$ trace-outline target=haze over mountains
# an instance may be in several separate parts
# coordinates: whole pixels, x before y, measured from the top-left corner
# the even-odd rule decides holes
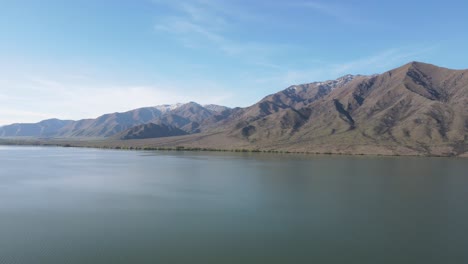
[[[464,155],[468,150],[468,70],[452,70],[418,62],[412,62],[396,69],[372,76],[347,75],[336,80],[291,86],[284,90],[266,97],[250,107],[232,109],[216,105],[204,106],[194,103],[142,108],[127,112],[104,115],[98,118],[76,121],[48,120],[35,124],[16,124],[0,128],[0,137],[28,136],[33,137],[103,137],[136,138],[163,137],[190,134],[185,136],[126,142],[121,144],[148,144],[158,146],[173,146],[177,145],[220,148],[279,149],[293,151],[303,151],[357,154],[358,153],[450,155]]]

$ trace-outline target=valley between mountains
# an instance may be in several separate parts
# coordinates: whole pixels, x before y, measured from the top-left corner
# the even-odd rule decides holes
[[[16,124],[0,127],[0,143],[6,144],[19,143],[31,143],[99,147],[150,148],[199,148],[232,150],[237,149],[271,151],[282,151],[311,153],[450,156],[468,157],[468,70],[453,70],[418,62],[412,62],[384,73],[370,76],[347,75],[335,80],[291,86],[277,93],[267,96],[254,105],[244,108],[231,108],[215,105],[201,105],[194,102],[182,104],[140,108],[128,112],[107,114],[94,119],[85,119],[77,121],[52,119],[33,124]]]

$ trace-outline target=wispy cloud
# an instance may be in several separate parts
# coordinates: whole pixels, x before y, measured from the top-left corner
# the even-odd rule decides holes
[[[349,62],[333,64],[332,66],[333,70],[332,73],[336,75],[337,74],[358,73],[358,71],[368,72],[372,70],[376,73],[383,70],[387,70],[394,66],[398,66],[402,64],[413,60],[417,60],[419,56],[430,52],[434,50],[439,46],[436,45],[426,46],[428,47],[416,48],[399,48],[389,49],[372,56],[354,60]]]
[[[4,125],[19,123],[32,122],[30,121],[35,120],[37,121],[46,119],[51,117],[51,115],[47,113],[42,113],[35,111],[26,111],[22,109],[11,108],[5,109],[1,107],[0,106],[1,111],[0,120],[0,127]]]
[[[195,1],[191,2],[179,1],[175,2],[171,1],[156,1],[157,4],[168,6],[173,10],[173,14],[160,17],[155,26],[156,30],[172,34],[181,39],[186,43],[190,40],[195,43],[187,45],[191,47],[196,46],[195,42],[209,41],[218,45],[222,45],[229,41],[223,36],[228,26],[225,18],[215,12],[211,6],[202,1]]]
[[[293,2],[288,4],[291,6],[301,8],[305,8],[316,12],[329,17],[346,24],[363,24],[368,22],[361,17],[363,16],[359,16],[358,11],[351,7],[347,5],[343,4],[332,3],[323,1],[305,1],[303,2]]]
[[[36,122],[47,118],[78,119],[96,117],[103,114],[117,111],[121,112],[146,106],[153,106],[163,104],[194,101],[203,104],[213,103],[218,104],[228,104],[233,95],[230,90],[217,83],[207,81],[193,80],[189,83],[191,89],[187,90],[187,82],[178,82],[163,80],[152,83],[144,84],[124,85],[116,83],[103,82],[98,80],[86,79],[86,81],[69,77],[65,74],[57,75],[26,75],[8,80],[0,78],[1,87],[10,87],[10,89],[0,91],[0,126],[16,122]]]
[[[271,42],[265,43],[247,40],[239,41],[231,37],[232,33],[243,30],[244,25],[242,23],[254,21],[259,18],[240,8],[224,2],[198,0],[192,1],[163,1],[159,0],[154,3],[167,5],[173,10],[173,14],[165,16],[159,18],[154,27],[156,31],[168,33],[172,36],[177,38],[185,47],[197,49],[202,48],[211,48],[227,56],[234,58],[260,66],[277,67],[269,60],[269,56],[279,50],[284,50],[286,45],[279,45]]]
[[[27,70],[15,69],[22,74],[13,75],[9,74],[0,75],[0,87],[9,87],[0,91],[0,125],[18,122],[36,122],[40,120],[55,117],[65,119],[76,119],[96,117],[102,114],[118,111],[124,111],[145,106],[152,106],[162,104],[193,101],[201,103],[214,103],[227,105],[253,103],[262,96],[293,84],[304,83],[333,79],[346,74],[367,74],[380,73],[413,60],[424,60],[428,54],[436,50],[439,46],[428,46],[424,47],[408,47],[387,49],[370,56],[342,62],[325,62],[315,61],[313,67],[278,67],[274,65],[262,65],[271,68],[262,76],[257,72],[241,77],[246,80],[243,84],[255,88],[241,87],[228,87],[224,84],[205,79],[201,80],[196,79],[176,81],[160,78],[154,82],[122,84],[117,81],[102,80],[92,75],[82,74],[78,71],[72,72],[62,71],[44,72],[39,69]],[[241,88],[243,94],[233,94]]]
[[[206,27],[191,21],[177,17],[168,17],[161,21],[156,26],[155,24],[155,29],[161,31],[165,31],[165,32],[178,35],[186,42],[191,38],[187,35],[193,34],[198,35],[210,41],[217,43],[223,43],[225,40],[223,36],[213,31]],[[195,46],[193,45],[187,45],[190,46]]]
[[[317,81],[322,81],[330,79],[334,79],[347,74],[369,74],[380,73],[402,65],[410,61],[418,60],[425,55],[437,49],[437,45],[416,48],[415,47],[409,48],[394,48],[382,51],[374,55],[343,62],[333,62],[321,63],[314,67],[303,69],[297,69],[291,68],[273,76],[257,78],[256,83],[275,83],[280,85],[287,86],[294,84],[305,83]]]

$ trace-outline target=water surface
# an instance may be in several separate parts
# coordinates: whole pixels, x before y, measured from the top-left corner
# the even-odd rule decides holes
[[[120,151],[66,148],[0,147],[0,263],[213,263],[413,263],[468,263],[468,160],[441,158],[398,158],[313,156],[217,153]]]

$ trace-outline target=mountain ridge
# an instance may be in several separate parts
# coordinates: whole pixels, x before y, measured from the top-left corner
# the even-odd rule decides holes
[[[190,102],[184,104],[180,103],[169,105],[162,105],[151,107],[144,107],[131,110],[124,112],[117,112],[105,114],[95,118],[91,118],[76,120],[69,120],[49,119],[41,121],[37,123],[17,123],[0,127],[0,137],[20,137],[24,136],[31,137],[109,137],[124,131],[138,125],[153,123],[163,123],[186,129],[190,132],[195,132],[188,128],[193,125],[195,131],[200,120],[218,113],[219,109],[229,109],[228,107],[213,105],[209,105],[212,110],[206,108],[194,102]],[[52,121],[61,122],[61,125],[56,125],[54,130],[47,130],[44,132],[43,125]]]
[[[419,62],[412,62],[380,74],[368,75],[346,75],[333,80],[296,85],[266,96],[257,103],[243,108],[208,107],[192,102],[175,107],[168,114],[160,115],[155,120],[149,121],[154,114],[149,113],[137,115],[148,117],[134,126],[146,123],[156,123],[175,126],[191,135],[162,139],[148,139],[142,140],[145,144],[169,146],[180,145],[202,147],[264,149],[282,149],[294,151],[306,151],[315,150],[337,153],[375,152],[397,154],[462,155],[468,151],[468,70],[453,70]],[[115,134],[131,128],[114,126],[114,130],[107,129]],[[110,116],[104,115],[108,121]]]

